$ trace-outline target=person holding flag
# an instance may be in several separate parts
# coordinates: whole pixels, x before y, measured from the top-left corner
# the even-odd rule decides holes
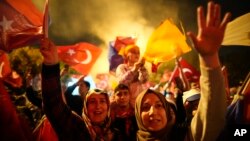
[[[203,6],[197,9],[198,27],[198,35],[196,36],[191,32],[188,33],[192,40],[199,55],[201,74],[201,99],[196,114],[192,120],[190,129],[186,137],[191,140],[197,141],[206,140],[212,141],[216,140],[219,134],[223,128],[225,123],[226,103],[226,99],[223,75],[221,71],[221,67],[218,53],[223,39],[226,26],[230,18],[230,14],[228,12],[221,21],[220,5],[210,1],[208,4],[207,16],[205,18]],[[90,141],[97,140],[103,140],[108,141],[115,140],[119,140],[115,131],[109,127],[109,115],[110,105],[107,93],[100,90],[96,90],[88,93],[85,99],[86,101],[84,107],[84,120],[78,116],[72,113],[62,99],[60,81],[59,60],[57,51],[57,47],[50,42],[45,43],[40,49],[44,59],[42,71],[42,90],[44,109],[47,116],[61,140],[86,140]],[[171,125],[171,119],[169,113],[169,106],[164,96],[152,90],[145,90],[136,98],[135,113],[137,122],[139,129],[137,133],[137,141],[158,140],[164,141],[167,140],[174,140],[174,134],[170,135]],[[127,50],[127,57],[133,57],[134,61],[133,66],[127,66],[139,75],[138,80],[142,80],[138,73],[139,69],[143,69],[144,65],[144,61],[139,61],[138,52],[136,52],[137,56],[132,56],[130,51],[139,51],[138,47],[134,46],[129,50]]]

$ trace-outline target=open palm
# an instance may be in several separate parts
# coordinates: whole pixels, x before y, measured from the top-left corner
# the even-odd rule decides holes
[[[203,7],[199,7],[197,10],[198,34],[196,37],[192,32],[187,33],[191,38],[197,51],[203,56],[208,56],[212,55],[218,51],[223,40],[225,29],[228,22],[230,18],[230,14],[228,13],[224,16],[223,21],[221,21],[220,12],[220,6],[217,4],[212,3],[214,2],[209,2],[208,7],[207,13],[207,17],[205,19]]]

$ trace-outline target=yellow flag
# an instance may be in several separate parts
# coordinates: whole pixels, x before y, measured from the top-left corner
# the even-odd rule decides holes
[[[144,58],[149,62],[156,64],[160,62],[165,62],[175,58],[181,55],[190,51],[191,51],[191,49],[186,42],[186,37],[180,32],[181,31],[177,28],[178,27],[168,20],[165,20],[152,34],[148,41],[145,53],[144,54]]]

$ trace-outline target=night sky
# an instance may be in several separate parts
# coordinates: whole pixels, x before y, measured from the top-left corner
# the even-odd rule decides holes
[[[73,44],[84,41],[95,44],[103,49],[103,54],[97,62],[96,66],[107,63],[107,46],[109,41],[114,40],[116,36],[137,36],[139,44],[142,48],[145,47],[148,38],[154,29],[165,19],[170,18],[179,26],[181,22],[186,32],[189,31],[197,32],[196,15],[196,9],[199,5],[206,6],[208,0],[122,0],[124,1],[118,0],[76,0],[72,1],[64,0],[51,0],[49,5],[51,21],[49,29],[50,38],[58,45],[62,45]],[[221,49],[220,54],[223,63],[229,66],[229,80],[231,81],[231,85],[235,85],[244,79],[246,75],[250,70],[250,63],[248,55],[250,52],[250,47],[234,46],[226,46]],[[250,12],[250,0],[216,0],[215,2],[220,3],[222,8],[222,13],[228,12],[232,12],[232,20],[246,13]],[[32,0],[41,8],[44,0]],[[190,57],[193,64],[197,66],[197,57]],[[108,64],[107,67],[102,67],[103,71],[99,69],[99,71],[107,72],[108,68]],[[192,51],[189,56],[194,56],[195,53]]]

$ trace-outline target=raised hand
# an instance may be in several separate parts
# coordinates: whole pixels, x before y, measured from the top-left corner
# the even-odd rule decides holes
[[[78,81],[77,83],[78,87],[82,82],[83,84],[84,79],[86,76],[87,75],[83,75]]]
[[[196,36],[191,32],[186,33],[191,37],[191,38],[193,42],[196,49],[201,56],[212,56],[216,53],[217,53],[220,47],[223,40],[225,30],[226,26],[229,21],[230,17],[230,13],[226,13],[222,21],[221,20],[221,9],[219,4],[216,4],[212,2],[209,2],[208,5],[207,14],[205,18],[204,11],[205,10],[201,6],[197,8],[197,13],[198,31],[198,35]]]
[[[44,58],[44,59],[43,63],[47,65],[53,65],[58,63],[58,55],[57,48],[52,41],[51,41],[47,38],[45,38],[41,40],[41,44],[40,51],[42,54]]]

